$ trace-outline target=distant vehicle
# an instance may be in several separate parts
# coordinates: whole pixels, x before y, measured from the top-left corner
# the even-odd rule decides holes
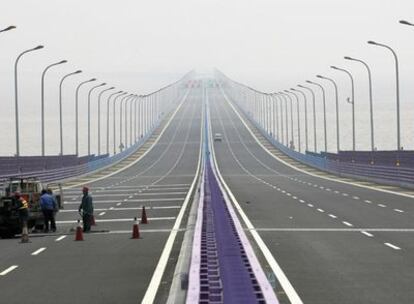
[[[43,214],[40,208],[40,198],[42,187],[42,185],[38,179],[34,178],[10,178],[5,184],[4,194],[0,199],[0,238],[10,238],[17,234],[21,233],[21,226],[18,215],[18,211],[15,209],[17,205],[17,201],[13,193],[19,192],[24,199],[29,203],[29,213],[28,228],[30,229],[43,230],[44,222]],[[56,201],[59,209],[61,206],[61,195],[55,195]]]
[[[222,134],[220,133],[215,133],[214,136],[214,141],[220,141],[221,142],[223,138]]]

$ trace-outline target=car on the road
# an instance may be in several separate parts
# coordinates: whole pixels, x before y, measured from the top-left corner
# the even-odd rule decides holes
[[[222,134],[220,133],[215,133],[214,136],[214,141],[220,141],[221,142],[223,138]]]

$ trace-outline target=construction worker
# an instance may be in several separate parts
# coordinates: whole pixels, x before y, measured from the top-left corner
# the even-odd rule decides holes
[[[89,195],[89,188],[84,186],[82,190],[83,194],[82,201],[79,207],[79,213],[81,214],[83,222],[83,232],[90,232],[93,214],[93,205],[92,196]]]
[[[40,206],[44,216],[44,232],[49,232],[49,221],[50,223],[52,233],[56,231],[55,215],[55,211],[57,210],[56,202],[52,195],[46,190],[44,188],[41,192],[40,202]]]
[[[22,228],[27,227],[29,215],[29,206],[27,201],[21,196],[19,192],[15,192],[14,196],[16,200],[16,205],[15,210],[19,211],[18,212],[20,223],[21,221]]]

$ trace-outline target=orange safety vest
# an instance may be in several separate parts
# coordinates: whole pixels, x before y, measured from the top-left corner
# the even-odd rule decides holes
[[[21,199],[22,206],[18,209],[28,209],[29,207],[27,201],[23,199]]]

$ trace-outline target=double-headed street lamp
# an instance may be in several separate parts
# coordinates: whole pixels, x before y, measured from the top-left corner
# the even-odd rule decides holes
[[[371,71],[369,66],[365,61],[347,56],[344,57],[345,61],[346,60],[358,62],[362,64],[366,69],[368,74],[369,95],[370,115],[370,119],[371,147],[371,151],[374,151],[375,147],[374,134],[374,129],[373,108],[373,104],[372,83],[372,76]]]
[[[45,76],[47,71],[51,68],[55,66],[63,64],[68,62],[65,60],[63,60],[49,65],[43,70],[41,80],[41,152],[42,150],[41,155],[45,157],[45,118],[44,111],[45,113],[44,106],[44,94],[45,88],[44,90]]]
[[[45,46],[40,45],[33,48],[24,51],[20,53],[17,57],[15,61],[14,68],[14,77],[15,97],[15,111],[16,137],[16,157],[20,156],[20,148],[19,119],[18,98],[18,64],[22,56],[27,53],[42,49]]]
[[[326,95],[324,87],[318,83],[312,81],[306,80],[307,83],[312,84],[317,86],[321,89],[322,93],[323,110],[324,124],[324,151],[326,154],[327,150],[327,127],[326,108]],[[316,142],[316,138],[315,136],[315,140]]]
[[[90,136],[91,138],[91,129],[90,114],[91,110],[90,112],[91,95],[94,90],[98,88],[106,85],[106,83],[101,83],[101,84],[94,86],[89,90],[88,95],[88,156],[92,155],[91,154],[90,151],[91,141]]]
[[[101,98],[103,94],[104,93],[108,91],[112,90],[116,87],[111,87],[101,91],[98,96],[98,155],[102,154],[101,153],[101,127],[100,129],[101,123],[100,124],[101,117]]]
[[[78,70],[71,73],[64,75],[61,80],[59,86],[59,118],[60,142],[60,155],[64,156],[63,155],[63,123],[62,104],[62,88],[64,80],[69,77],[77,74],[82,73],[82,71],[80,70]]]
[[[75,110],[75,139],[76,151],[76,155],[79,155],[79,113],[78,109],[79,99],[79,91],[82,85],[83,86],[85,84],[96,81],[96,78],[93,78],[82,82],[77,86],[76,91]]]
[[[327,80],[333,84],[335,91],[335,95],[336,113],[336,128],[337,146],[337,151],[339,154],[340,148],[340,132],[339,119],[340,121],[339,114],[339,109],[338,92],[338,88],[336,82],[332,79],[321,75],[317,75],[316,77],[322,79]]]
[[[367,43],[371,45],[382,47],[388,49],[393,55],[395,62],[396,82],[396,98],[397,126],[397,151],[401,150],[401,144],[400,123],[400,99],[399,78],[399,65],[398,58],[396,53],[390,46],[380,43],[378,43],[374,41],[368,41]]]
[[[354,80],[352,75],[348,70],[334,66],[331,66],[332,69],[344,72],[345,73],[350,77],[351,83],[351,100],[347,102],[351,103],[352,107],[352,133],[353,151],[355,151],[356,150],[355,145],[355,101],[354,84]]]

